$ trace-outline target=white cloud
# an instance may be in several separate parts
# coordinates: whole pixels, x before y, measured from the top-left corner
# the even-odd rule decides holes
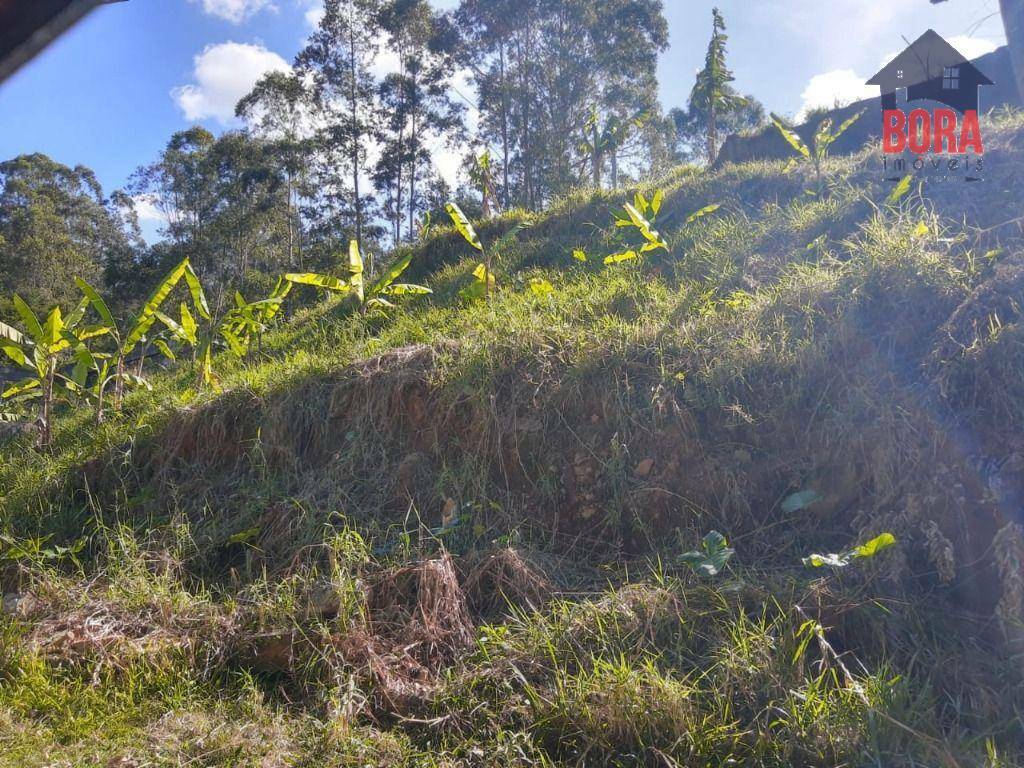
[[[270,0],[191,0],[191,2],[201,2],[204,13],[226,20],[234,24],[239,24],[264,9],[276,9]]]
[[[962,35],[948,38],[947,41],[959,52],[967,59],[972,60],[995,50],[1000,45],[987,39]]]
[[[378,80],[382,80],[388,75],[400,72],[400,59],[398,53],[392,48],[388,46],[386,40],[382,40],[376,56],[370,68],[372,75]]]
[[[244,44],[231,41],[209,46],[194,58],[194,73],[195,83],[172,88],[171,95],[188,120],[192,121],[213,118],[226,125],[234,123],[234,112],[237,102],[249,92],[262,75],[270,71],[290,71],[291,67],[282,57],[259,44]]]
[[[864,84],[869,77],[862,77],[851,69],[838,69],[815,75],[811,78],[801,95],[803,103],[796,117],[798,122],[802,122],[810,111],[817,108],[832,108],[836,106],[844,106],[862,99],[870,98],[878,95],[878,87]]]
[[[167,218],[156,204],[154,196],[147,194],[133,196],[132,200],[140,223],[154,223],[163,224],[167,222]]]
[[[323,0],[296,0],[296,5],[300,8],[304,8],[304,17],[306,22],[311,29],[315,29],[319,24],[323,17],[325,12]]]
[[[325,13],[324,7],[321,5],[317,5],[306,10],[304,16],[309,27],[314,28],[318,27]]]

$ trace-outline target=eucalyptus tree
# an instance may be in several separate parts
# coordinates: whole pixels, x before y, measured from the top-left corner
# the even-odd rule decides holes
[[[463,106],[453,98],[450,86],[454,70],[459,39],[452,17],[436,11],[428,0],[392,0],[383,7],[380,22],[388,37],[388,48],[398,59],[398,70],[385,76],[379,91],[385,114],[381,124],[382,157],[374,176],[385,186],[390,186],[394,217],[393,228],[396,242],[401,239],[403,209],[406,230],[410,237],[415,235],[417,218],[428,209],[426,192],[434,175],[431,163],[431,144],[449,143],[463,131]]]
[[[107,200],[93,172],[84,166],[69,167],[39,153],[21,156],[0,163],[0,295],[7,297],[17,293],[33,306],[69,305],[78,298],[73,279],[77,274],[99,282],[109,264],[132,262],[142,246],[130,217],[123,209],[123,197],[116,194]],[[18,317],[6,297],[0,304],[0,317],[12,321]]]
[[[658,53],[667,47],[667,25],[660,0],[462,0],[458,16],[464,40],[462,62],[471,69],[479,93],[480,129],[483,142],[500,148],[503,195],[508,203],[535,209],[588,178],[592,179],[603,158],[610,159],[615,177],[621,156],[625,150],[638,155],[649,134],[635,129],[632,119],[637,114],[658,115],[656,66]],[[634,126],[613,138],[611,129],[595,154],[603,128]],[[595,110],[602,116],[596,137],[589,121]],[[581,146],[580,136],[589,134]]]
[[[274,70],[263,76],[236,107],[236,115],[246,121],[251,131],[267,142],[268,155],[273,158],[283,174],[287,207],[286,224],[287,263],[290,268],[302,267],[304,231],[301,210],[302,201],[311,199],[314,195],[307,170],[312,154],[312,94],[298,75]]]
[[[512,119],[512,103],[516,97],[513,79],[513,49],[521,46],[521,39],[530,21],[536,14],[538,4],[536,0],[463,0],[455,17],[464,43],[460,48],[459,63],[471,69],[478,96],[482,132],[496,139],[501,153],[500,162],[502,205],[507,208],[512,204],[511,164],[516,140]]]
[[[313,100],[324,123],[319,136],[323,146],[333,157],[344,160],[344,171],[348,176],[355,236],[361,241],[366,220],[366,195],[361,186],[375,115],[374,92],[375,84],[371,69],[379,49],[381,0],[326,0],[323,15],[316,30],[295,60],[300,77],[308,75],[311,79]]]

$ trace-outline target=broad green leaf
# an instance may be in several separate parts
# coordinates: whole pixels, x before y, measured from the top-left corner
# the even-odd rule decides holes
[[[259,537],[261,530],[258,526],[241,531],[230,536],[227,540],[227,544],[248,544]]]
[[[272,302],[267,304],[263,311],[264,320],[268,322],[278,315],[282,309],[285,298],[289,295],[294,284],[280,276],[270,297]]]
[[[199,279],[192,267],[190,261],[186,259],[184,265],[183,275],[185,279],[192,297],[193,302],[201,316],[207,320],[211,320],[211,316],[205,293]]]
[[[791,514],[804,509],[819,500],[820,496],[817,492],[811,489],[796,492],[786,497],[783,501],[781,505],[782,510],[787,514]]]
[[[216,390],[219,390],[219,381],[214,372],[212,361],[212,344],[207,340],[201,347],[199,357],[200,369],[200,373],[203,383],[211,387]]]
[[[897,542],[893,534],[886,532],[861,545],[856,546],[848,552],[824,554],[812,554],[802,559],[803,565],[811,567],[820,567],[826,565],[834,567],[845,567],[849,565],[856,559],[873,557],[878,553],[892,546]]]
[[[184,338],[193,345],[197,344],[198,325],[185,302],[180,303],[181,321],[180,325]]]
[[[690,214],[685,221],[683,225],[687,225],[703,217],[715,212],[721,207],[721,203],[713,203],[715,204],[710,204]]]
[[[635,259],[638,257],[638,253],[633,250],[630,250],[610,255],[604,258],[603,263],[607,265],[619,263]]]
[[[630,219],[632,224],[639,229],[650,229],[651,226],[649,222],[637,207],[629,203],[625,203],[623,207]]]
[[[333,292],[340,293],[346,293],[352,288],[347,282],[333,276],[314,273],[290,273],[283,276],[287,281],[297,284],[309,285]]]
[[[136,323],[125,339],[125,352],[132,350],[149,330],[155,320],[155,314],[161,307],[163,303],[187,270],[192,271],[187,258],[172,269],[162,280],[154,290],[140,310]]]
[[[690,566],[695,570],[703,575],[714,576],[721,572],[734,554],[734,550],[727,547],[727,539],[717,531],[712,531],[705,535],[702,541],[703,551],[691,551],[678,556],[679,561]]]
[[[64,328],[69,329],[74,329],[82,319],[90,303],[87,297],[83,297],[69,315],[64,318]]]
[[[896,544],[896,537],[891,533],[885,532],[863,544],[856,547],[854,551],[856,557],[867,558],[872,557],[879,552]]]
[[[182,342],[187,342],[188,338],[181,324],[161,311],[157,310],[155,315],[171,332],[175,338]]]
[[[167,359],[172,361],[176,360],[176,357],[171,349],[163,339],[155,339],[153,343],[160,353]]]
[[[12,301],[15,309],[21,318],[32,340],[37,344],[45,343],[43,329],[36,315],[18,295],[14,294]]]
[[[394,262],[373,286],[370,290],[370,295],[381,292],[395,281],[407,268],[411,262],[414,254],[410,251],[406,255]]]
[[[90,302],[103,321],[108,325],[112,327],[116,327],[116,322],[112,314],[104,300],[98,292],[90,285],[86,281],[76,277],[75,280],[76,284]]]
[[[54,350],[63,338],[63,333],[65,326],[60,307],[56,306],[50,311],[43,326],[42,344],[49,350]]]
[[[50,360],[45,350],[39,345],[35,345],[32,349],[32,357],[36,373],[42,378],[46,376],[50,364]]]
[[[220,334],[225,341],[231,354],[238,358],[244,357],[248,348],[239,337],[227,327],[220,328]]]
[[[659,213],[665,197],[663,190],[659,189],[655,192],[650,205],[653,216],[657,216]]]
[[[394,308],[395,305],[380,296],[377,296],[370,299],[367,303],[367,308]]]
[[[799,136],[793,131],[784,125],[778,117],[772,114],[771,119],[773,123],[786,142],[799,154],[806,159],[811,159],[811,154],[810,150]]]
[[[364,265],[358,241],[354,240],[350,241],[349,247],[348,270],[351,276],[348,282],[351,288],[355,293],[360,303],[364,302],[364,282],[363,277]]]
[[[493,270],[488,270],[486,263],[479,263],[472,273],[474,278],[479,282],[488,284],[492,288],[494,287],[496,280]]]
[[[866,110],[861,110],[842,123],[840,125],[831,135],[831,140],[834,141],[840,137],[855,123],[861,118],[865,111]]]
[[[37,378],[25,379],[15,384],[4,391],[0,397],[6,399],[15,397],[35,389],[41,387],[41,381]]]
[[[111,327],[106,325],[91,325],[83,328],[73,334],[69,333],[65,334],[65,339],[73,343],[75,341],[84,341],[104,336],[111,333]]]
[[[471,246],[480,251],[483,251],[483,246],[471,222],[456,203],[447,203],[446,210],[456,229]]]
[[[16,364],[23,367],[27,367],[27,359],[24,350],[16,343],[5,338],[0,337],[0,350]]]
[[[157,320],[156,309],[153,313],[138,320],[136,324],[126,338],[123,348],[123,354],[127,355],[135,348],[139,341],[146,337],[148,333]]]
[[[886,199],[886,205],[894,205],[910,191],[912,185],[913,175],[907,173],[892,190]]]
[[[76,362],[72,370],[71,379],[79,389],[84,389],[89,371],[97,365],[92,355],[84,344],[79,344],[75,349],[75,354]]]
[[[396,296],[407,295],[424,295],[434,293],[431,289],[421,285],[401,283],[396,283],[388,286],[379,293],[386,295]]]
[[[638,209],[630,203],[625,203],[624,208],[632,224],[641,234],[650,246],[644,248],[644,252],[658,248],[664,248],[667,252],[668,248],[667,245],[656,230],[654,230],[652,225]]]

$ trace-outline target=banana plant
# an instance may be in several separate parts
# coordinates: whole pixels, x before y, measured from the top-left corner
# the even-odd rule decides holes
[[[831,145],[843,135],[863,115],[865,110],[861,110],[843,122],[833,131],[833,120],[829,118],[822,120],[818,125],[810,146],[791,128],[779,117],[773,113],[771,119],[776,128],[787,143],[797,154],[798,158],[812,165],[815,172],[816,182],[820,188],[824,163],[827,158]]]
[[[360,310],[364,314],[373,309],[385,309],[395,307],[388,298],[410,295],[422,295],[432,293],[431,289],[421,285],[395,282],[412,262],[413,255],[412,251],[397,261],[376,281],[367,288],[364,281],[364,266],[362,254],[357,240],[350,240],[347,269],[350,275],[347,281],[331,276],[313,273],[288,274],[283,277],[292,283],[308,285],[342,295],[353,295]]]
[[[17,403],[40,399],[39,420],[39,445],[47,448],[52,440],[52,423],[54,407],[61,399],[74,399],[83,396],[83,378],[76,373],[81,370],[79,365],[70,377],[62,371],[62,362],[66,353],[73,350],[77,353],[84,349],[86,341],[109,333],[107,326],[87,326],[79,328],[88,306],[88,300],[83,299],[68,316],[64,316],[59,306],[53,308],[42,323],[20,296],[14,295],[13,304],[25,328],[24,333],[5,324],[0,331],[0,350],[29,375],[3,391],[2,398]]]
[[[99,420],[103,419],[103,406],[106,388],[113,385],[114,410],[121,408],[125,384],[137,384],[142,380],[143,368],[149,345],[155,346],[167,359],[175,359],[162,333],[152,333],[153,326],[159,320],[162,313],[161,308],[173,290],[183,279],[186,283],[196,312],[205,319],[210,319],[210,312],[204,290],[187,256],[163,278],[137,313],[123,326],[119,325],[102,296],[90,284],[76,277],[76,284],[108,329],[115,348],[109,367],[98,359],[93,367],[99,377],[100,387],[97,397]],[[140,350],[137,370],[130,374],[126,369],[127,357],[136,349]]]
[[[619,228],[634,228],[640,234],[644,241],[639,249],[630,249],[607,256],[602,263],[606,265],[619,263],[636,259],[645,253],[660,249],[669,251],[667,244],[660,234],[654,227],[664,201],[664,194],[662,190],[657,190],[649,201],[641,192],[635,193],[633,204],[627,203],[624,206],[625,215],[615,214],[615,225]],[[707,205],[688,215],[683,224],[684,228],[697,220],[713,213],[722,206],[718,203]],[[584,262],[588,260],[585,251],[577,250],[573,255],[576,260]]]
[[[487,220],[493,215],[496,201],[491,164],[490,150],[485,150],[482,154],[474,158],[472,167],[469,174],[472,182],[480,191],[481,195],[482,217]]]
[[[623,146],[632,130],[642,128],[649,117],[648,113],[642,110],[625,120],[616,115],[608,116],[602,127],[596,106],[591,111],[583,126],[585,139],[580,145],[580,151],[591,157],[593,187],[600,189],[604,157],[610,153],[612,158],[612,187],[618,187],[618,150]]]
[[[456,203],[450,202],[445,207],[455,228],[474,249],[480,252],[484,259],[473,271],[474,282],[459,293],[465,299],[489,298],[496,285],[492,267],[494,253],[500,254],[519,234],[522,230],[530,226],[530,222],[526,221],[517,223],[489,248],[485,248],[472,223]]]
[[[180,304],[180,317],[177,321],[162,311],[156,315],[164,327],[164,332],[180,347],[191,347],[195,350],[194,362],[198,364],[198,377],[200,385],[219,387],[219,381],[213,369],[213,353],[215,344],[222,343],[231,355],[239,359],[245,359],[250,355],[254,339],[261,345],[263,334],[280,311],[284,301],[291,291],[292,283],[280,277],[269,298],[248,302],[241,293],[236,291],[233,306],[216,319],[210,318],[205,327],[201,327],[185,302]],[[162,354],[174,360],[174,354],[163,339],[157,338],[153,342],[161,347]]]
[[[613,264],[635,259],[648,252],[660,249],[670,251],[661,234],[653,227],[664,200],[664,193],[659,189],[649,202],[639,191],[635,194],[633,203],[625,203],[623,208],[625,215],[615,214],[615,224],[617,228],[634,228],[644,241],[639,250],[631,249],[607,256],[604,260],[604,265]]]
[[[79,342],[73,349],[76,361],[71,374],[71,380],[84,398],[95,405],[95,420],[98,425],[103,422],[105,415],[105,403],[106,393],[110,385],[118,381],[140,388],[152,389],[151,385],[142,377],[124,369],[118,374],[114,360],[115,356],[110,353],[91,351],[85,343]]]

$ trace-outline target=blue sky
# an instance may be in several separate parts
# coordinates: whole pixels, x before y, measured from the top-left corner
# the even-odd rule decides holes
[[[264,70],[288,66],[315,20],[317,0],[131,0],[100,8],[0,87],[0,159],[39,150],[70,166],[81,163],[95,169],[107,193],[123,185],[135,168],[154,159],[172,132],[198,122],[216,132],[229,127],[232,104]],[[1004,42],[997,0],[953,0],[937,6],[917,0],[717,0],[728,24],[730,60],[740,90],[756,95],[770,110],[793,115],[808,105],[858,98],[864,91],[862,83],[905,43],[930,27],[950,39],[966,56],[976,55]],[[700,0],[665,0],[671,46],[659,63],[663,105],[667,108],[683,105],[706,47],[712,3]],[[148,238],[155,233],[158,221],[143,221]],[[458,0],[434,0],[438,7],[453,7]]]

